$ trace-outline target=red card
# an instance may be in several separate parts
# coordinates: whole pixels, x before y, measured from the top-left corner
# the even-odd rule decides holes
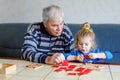
[[[85,58],[87,59],[90,58],[88,54],[85,54],[84,57]]]
[[[82,72],[85,68],[81,67],[80,67],[75,70],[76,71]]]
[[[58,68],[60,66],[55,65],[51,66],[54,68]]]
[[[53,71],[57,72],[61,72],[63,70],[61,69],[57,69]]]
[[[66,71],[73,71],[73,69],[71,68],[66,68],[65,72]]]
[[[89,69],[85,69],[81,72],[77,74],[80,75],[84,75],[89,73],[93,70]]]
[[[69,61],[65,60],[61,63],[62,65],[60,66],[68,66],[68,62]]]
[[[87,69],[82,73],[86,74],[90,73],[92,70],[91,69]]]
[[[76,65],[69,65],[68,68],[72,69],[76,67]]]
[[[67,68],[62,66],[61,65],[59,69],[66,70]]]
[[[70,72],[72,73],[68,73],[68,75],[73,75],[74,76],[78,74],[74,72]]]

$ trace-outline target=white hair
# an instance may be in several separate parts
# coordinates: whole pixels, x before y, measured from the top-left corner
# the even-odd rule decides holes
[[[52,6],[49,6],[43,9],[42,18],[43,18],[43,22],[46,22],[51,19],[57,19],[64,18],[64,14],[62,10],[61,10],[59,6],[54,5],[50,5]],[[56,16],[57,13],[61,14],[59,15],[61,16]]]

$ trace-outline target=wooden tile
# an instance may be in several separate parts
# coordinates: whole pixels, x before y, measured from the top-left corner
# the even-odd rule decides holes
[[[14,72],[16,72],[16,65],[12,64],[0,64],[0,73],[3,74],[10,74]]]

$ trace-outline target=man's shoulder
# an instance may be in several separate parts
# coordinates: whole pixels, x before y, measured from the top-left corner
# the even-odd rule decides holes
[[[63,28],[69,30],[69,28],[67,24],[66,25],[65,23]]]
[[[43,23],[41,22],[35,22],[37,23],[33,23],[32,22],[31,27],[38,26],[38,27],[43,26]]]
[[[36,22],[38,23],[33,23],[29,25],[28,30],[41,29],[39,28],[44,25],[43,24],[42,22]]]
[[[72,35],[72,33],[69,27],[65,24],[64,25],[63,30],[63,34],[66,33],[64,34]]]
[[[71,31],[67,24],[64,24],[63,31],[65,31],[66,33],[66,31],[71,33]]]

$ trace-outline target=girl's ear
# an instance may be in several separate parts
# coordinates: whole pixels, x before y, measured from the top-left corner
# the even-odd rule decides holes
[[[91,49],[94,49],[95,45],[94,41],[92,41],[91,44],[91,46],[92,44]]]

